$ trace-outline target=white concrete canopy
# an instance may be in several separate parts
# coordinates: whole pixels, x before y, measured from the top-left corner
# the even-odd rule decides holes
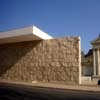
[[[18,29],[15,29],[4,32],[0,32],[0,44],[12,43],[19,42],[29,41],[36,40],[42,40],[43,39],[44,40],[49,39],[53,39],[53,37],[52,37],[38,28],[35,26],[30,26],[22,28]]]

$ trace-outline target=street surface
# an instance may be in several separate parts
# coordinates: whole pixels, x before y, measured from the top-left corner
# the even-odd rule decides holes
[[[0,100],[100,100],[100,93],[98,92],[80,91],[78,90],[74,91],[76,90],[64,89],[60,89],[48,88],[36,87],[21,85],[4,84],[3,84],[0,84]]]

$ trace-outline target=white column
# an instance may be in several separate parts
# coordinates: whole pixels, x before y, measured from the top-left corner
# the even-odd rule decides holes
[[[96,62],[95,57],[96,59],[96,52],[94,48],[93,53],[93,74],[95,77],[96,73]]]
[[[100,58],[99,54],[100,56],[99,50],[100,49],[97,50],[98,62],[97,67],[98,75],[100,75]]]

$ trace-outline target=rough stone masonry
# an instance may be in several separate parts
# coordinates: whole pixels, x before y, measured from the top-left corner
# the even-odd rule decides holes
[[[69,84],[79,84],[79,70],[80,64],[79,56],[80,58],[79,41],[80,41],[78,37],[65,37],[67,38],[62,38],[46,40],[36,40],[27,42],[15,43],[0,45],[0,79],[6,80],[19,81],[30,82],[34,81],[41,82],[53,82]]]

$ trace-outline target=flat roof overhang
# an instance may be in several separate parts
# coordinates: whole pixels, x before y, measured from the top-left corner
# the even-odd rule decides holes
[[[31,41],[36,40],[40,40],[53,39],[53,37],[44,32],[35,26],[28,26],[30,27],[26,27],[18,29],[11,30],[4,32],[0,32],[0,44],[14,43],[18,42]]]

